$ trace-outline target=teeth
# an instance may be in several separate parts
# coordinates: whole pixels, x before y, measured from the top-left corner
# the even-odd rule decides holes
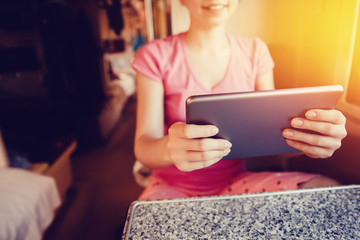
[[[218,10],[223,8],[225,6],[221,5],[213,5],[208,7],[210,8],[208,9],[213,10]]]

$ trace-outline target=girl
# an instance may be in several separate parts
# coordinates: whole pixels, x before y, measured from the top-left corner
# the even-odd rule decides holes
[[[188,96],[198,94],[264,90],[274,89],[273,72],[274,64],[266,45],[259,38],[246,38],[234,36],[225,32],[226,22],[237,8],[239,0],[180,0],[189,11],[191,20],[190,28],[187,32],[152,42],[140,49],[132,66],[137,72],[137,117],[135,139],[135,157],[144,165],[153,169],[149,184],[139,198],[141,200],[177,198],[281,190],[337,185],[337,182],[324,176],[294,172],[279,173],[267,172],[253,173],[245,170],[244,159],[220,160],[231,151],[231,141],[209,138],[219,131],[216,126],[208,125],[204,126],[185,124],[185,101]],[[298,130],[284,129],[283,134],[287,143],[313,158],[328,158],[341,146],[341,140],[346,136],[345,119],[342,113],[336,110],[313,109],[307,112],[304,117],[293,118],[290,125]],[[320,133],[318,136],[301,130],[304,129]]]

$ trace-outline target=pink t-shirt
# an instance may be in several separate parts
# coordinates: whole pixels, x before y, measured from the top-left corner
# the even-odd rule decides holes
[[[164,39],[155,40],[141,48],[137,54],[132,66],[136,70],[152,80],[162,83],[164,87],[165,121],[164,131],[166,135],[169,127],[176,122],[185,122],[186,117],[185,104],[186,99],[192,95],[233,92],[254,91],[256,79],[274,68],[274,64],[266,44],[258,38],[249,38],[239,37],[229,34],[228,35],[231,47],[231,54],[228,68],[221,82],[211,89],[204,86],[197,78],[189,62],[184,33],[168,37]],[[244,159],[235,159],[233,160],[224,160],[206,168],[189,172],[183,172],[172,166],[160,169],[154,169],[153,174],[165,180],[170,184],[198,191],[206,191],[223,186],[224,184],[228,183],[229,179],[239,173],[245,171]]]

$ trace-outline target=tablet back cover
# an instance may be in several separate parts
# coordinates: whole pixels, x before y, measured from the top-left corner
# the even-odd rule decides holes
[[[246,158],[299,152],[298,150],[289,146],[282,135],[282,130],[290,127],[290,121],[293,117],[300,116],[304,116],[305,112],[310,109],[334,109],[337,102],[343,90],[342,86],[338,85],[328,86],[297,88],[263,91],[191,96],[186,100],[186,121],[190,124],[211,124],[217,126],[220,131],[215,137],[229,140],[233,144],[230,154],[222,159]]]

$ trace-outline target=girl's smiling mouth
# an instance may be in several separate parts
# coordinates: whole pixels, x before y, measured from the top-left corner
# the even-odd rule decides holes
[[[221,10],[227,7],[227,5],[221,4],[213,4],[208,6],[204,6],[202,7],[206,10],[216,11]]]

